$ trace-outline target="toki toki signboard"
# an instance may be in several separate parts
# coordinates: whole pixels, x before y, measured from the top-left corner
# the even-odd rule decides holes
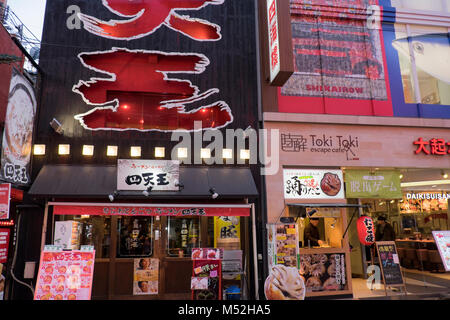
[[[163,160],[128,160],[118,159],[117,182],[117,190],[142,191],[151,188],[152,191],[179,191],[179,161]]]

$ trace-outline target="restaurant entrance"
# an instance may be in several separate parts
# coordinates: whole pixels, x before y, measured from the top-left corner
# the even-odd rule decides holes
[[[118,299],[122,300],[133,299],[172,299],[191,299],[192,253],[193,248],[219,248],[223,250],[223,277],[222,281],[225,293],[228,288],[239,289],[240,296],[248,296],[248,281],[250,252],[249,241],[249,219],[253,206],[249,204],[148,204],[62,203],[49,202],[52,208],[54,230],[51,243],[75,250],[83,246],[93,246],[95,250],[95,262],[92,295],[92,299]],[[145,279],[138,279],[137,275],[142,268],[151,270],[151,275]],[[73,230],[68,236],[64,238],[63,230]],[[222,299],[223,297],[207,296],[211,299]]]

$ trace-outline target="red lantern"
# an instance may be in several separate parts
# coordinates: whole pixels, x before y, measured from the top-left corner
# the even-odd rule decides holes
[[[358,236],[361,243],[366,246],[369,246],[375,243],[375,226],[372,218],[367,216],[362,216],[358,219],[357,224]]]

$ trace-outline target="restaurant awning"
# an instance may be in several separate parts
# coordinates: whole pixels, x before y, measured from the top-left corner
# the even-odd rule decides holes
[[[214,188],[219,195],[218,199],[228,199],[249,198],[259,196],[251,171],[247,168],[209,167],[180,167],[180,183],[185,186],[179,191],[152,191],[148,198],[143,195],[142,191],[121,191],[118,199],[200,199],[211,198],[210,188]],[[31,187],[29,194],[36,197],[69,198],[106,198],[117,189],[117,166],[99,165],[45,165],[39,173]]]

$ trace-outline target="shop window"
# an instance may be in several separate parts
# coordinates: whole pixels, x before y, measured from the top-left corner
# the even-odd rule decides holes
[[[396,40],[393,41],[392,45],[398,52],[405,102],[412,103],[450,105],[450,82],[449,73],[443,62],[447,58],[447,54],[450,44],[449,34],[446,28],[418,26],[412,26],[396,25]],[[414,92],[417,87],[419,92]]]
[[[168,217],[168,223],[167,252],[169,256],[190,257],[192,249],[200,246],[200,234],[201,236],[200,217],[180,218],[176,218]]]
[[[53,243],[57,245],[61,245],[66,249],[79,250],[81,246],[86,245],[94,246],[97,259],[102,258],[109,258],[110,252],[111,222],[111,218],[106,216],[67,216],[55,216],[55,230]],[[69,237],[65,237],[65,234],[70,235]],[[59,222],[67,222],[62,224]]]
[[[117,257],[121,258],[134,257],[147,257],[152,255],[153,251],[153,217],[120,217],[118,221],[118,244]]]

